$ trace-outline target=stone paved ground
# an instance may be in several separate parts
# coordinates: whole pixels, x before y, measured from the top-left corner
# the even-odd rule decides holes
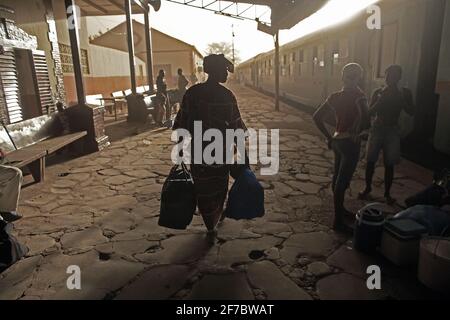
[[[260,177],[265,190],[267,214],[264,218],[251,221],[225,221],[219,231],[219,243],[212,247],[206,246],[201,218],[196,216],[188,230],[179,232],[157,226],[161,185],[170,168],[170,132],[166,130],[149,131],[117,141],[104,151],[49,167],[47,181],[24,189],[19,210],[26,216],[16,224],[16,234],[30,249],[28,256],[0,275],[0,299],[164,299],[168,298],[197,299],[400,299],[430,296],[415,280],[414,271],[396,269],[384,260],[355,253],[346,237],[335,233],[330,228],[332,222],[330,189],[332,157],[314,128],[310,116],[283,105],[280,112],[273,112],[273,100],[248,89],[234,87],[248,128],[280,128],[281,169],[279,175]],[[394,193],[399,200],[423,187],[423,183],[414,180],[405,163],[395,182]],[[371,264],[381,265],[383,274],[381,291],[370,292],[365,287],[366,267]],[[82,273],[82,290],[69,291],[66,287],[66,268],[70,265],[79,265]],[[362,172],[359,168],[349,194],[352,209],[356,209],[363,204],[353,199],[363,184]],[[377,171],[375,195],[381,196],[382,172]]]

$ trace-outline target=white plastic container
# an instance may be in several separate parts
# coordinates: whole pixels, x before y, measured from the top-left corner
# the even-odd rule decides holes
[[[427,230],[421,225],[412,220],[406,219],[400,219],[398,220],[388,220],[385,225],[381,240],[381,254],[397,266],[408,266],[417,264],[419,255],[419,249],[421,237]]]
[[[418,277],[419,281],[429,288],[438,292],[445,293],[450,293],[450,238],[445,238],[431,237],[429,238],[424,238],[420,243],[419,265],[418,270]]]

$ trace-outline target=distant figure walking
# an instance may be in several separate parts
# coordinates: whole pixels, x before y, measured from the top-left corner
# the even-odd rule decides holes
[[[343,69],[342,73],[343,87],[341,91],[331,94],[314,115],[314,120],[317,126],[327,139],[328,147],[334,151],[335,157],[334,173],[332,184],[334,200],[335,217],[334,222],[334,229],[344,232],[351,232],[351,229],[344,222],[344,215],[354,215],[344,208],[345,193],[349,186],[358,163],[360,152],[360,133],[368,126],[367,101],[365,94],[358,86],[363,74],[363,68],[358,64],[352,63],[346,65]],[[334,135],[330,134],[325,126],[324,120],[330,115],[334,115],[336,120],[336,126]]]
[[[156,80],[157,92],[157,109],[154,114],[155,114],[155,122],[160,125],[163,125],[164,112],[165,113],[167,114],[166,109],[168,108],[167,104],[168,100],[167,95],[167,85],[165,81],[165,74],[164,70],[161,69],[158,75]]]
[[[414,113],[414,108],[412,94],[410,90],[406,88],[399,88],[399,82],[402,77],[402,68],[397,65],[390,65],[386,71],[386,86],[378,89],[374,93],[371,100],[369,112],[369,117],[375,117],[370,133],[367,148],[366,186],[365,190],[359,193],[359,199],[367,199],[372,190],[372,181],[375,170],[375,165],[378,160],[380,152],[383,151],[385,174],[384,178],[385,188],[384,198],[389,205],[396,203],[390,193],[394,178],[394,166],[399,163],[401,156],[400,137],[398,124],[400,115],[403,110],[412,116]]]
[[[194,121],[202,121],[202,137],[206,130],[213,128],[219,130],[225,138],[227,129],[246,129],[238,108],[237,101],[233,93],[220,84],[227,82],[228,72],[234,72],[233,64],[222,55],[211,55],[204,58],[204,69],[209,76],[206,82],[190,87],[185,94],[174,124],[173,129],[183,128],[189,131],[193,138],[191,147],[193,151],[197,143],[202,144],[202,151],[209,144],[194,136]],[[217,234],[216,227],[223,213],[224,203],[228,190],[230,167],[223,158],[222,163],[207,164],[201,159],[200,164],[191,164],[191,169],[194,181],[198,207],[208,231],[207,238],[213,243]],[[224,157],[226,144],[224,142]],[[195,163],[193,158],[190,163]]]

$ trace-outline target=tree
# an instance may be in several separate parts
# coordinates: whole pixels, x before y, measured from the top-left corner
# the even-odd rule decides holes
[[[233,50],[232,45],[231,43],[223,42],[214,42],[209,44],[207,49],[206,52],[208,55],[211,54],[224,54],[226,58],[230,60],[231,61],[233,61]],[[235,64],[239,64],[241,60],[239,56],[239,51],[235,49],[234,52],[235,60]]]

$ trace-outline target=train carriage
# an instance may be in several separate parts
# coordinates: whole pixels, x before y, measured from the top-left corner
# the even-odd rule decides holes
[[[341,88],[341,68],[348,62],[359,62],[366,72],[361,87],[368,96],[384,83],[384,72],[387,66],[395,63],[401,65],[404,71],[402,85],[412,89],[417,107],[415,118],[402,113],[400,124],[403,137],[412,137],[425,143],[434,140],[436,148],[450,155],[450,139],[443,136],[450,136],[450,107],[449,103],[450,77],[450,1],[442,0],[385,0],[378,3],[381,9],[381,29],[369,29],[367,25],[368,14],[364,12],[345,22],[322,30],[296,40],[280,47],[280,96],[284,99],[315,108],[331,93]],[[243,83],[268,93],[274,93],[274,50],[259,55],[239,65],[237,71],[239,80]],[[437,119],[438,115],[447,119]],[[439,94],[441,98],[439,105]]]

